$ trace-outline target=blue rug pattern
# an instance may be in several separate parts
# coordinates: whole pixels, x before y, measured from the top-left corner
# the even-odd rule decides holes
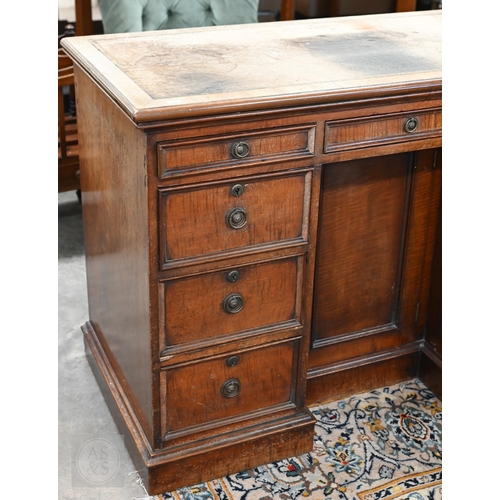
[[[418,378],[404,383],[382,388],[337,401],[310,408],[316,419],[314,448],[311,453],[268,464],[220,479],[158,495],[154,500],[269,500],[273,499],[376,500],[442,500],[442,403]]]

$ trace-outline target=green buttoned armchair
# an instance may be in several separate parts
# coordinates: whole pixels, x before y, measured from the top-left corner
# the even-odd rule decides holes
[[[258,14],[259,0],[98,0],[103,25],[104,33],[122,33],[193,27],[236,24],[258,23]]]

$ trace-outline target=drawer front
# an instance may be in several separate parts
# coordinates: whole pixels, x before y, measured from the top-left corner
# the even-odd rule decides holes
[[[314,151],[314,127],[308,126],[259,131],[242,135],[234,135],[212,139],[198,139],[170,142],[161,142],[157,144],[158,174],[160,179],[181,172],[208,167],[239,164],[249,164],[253,162],[260,162],[270,159],[283,159],[294,157],[312,156]]]
[[[178,190],[160,190],[160,250],[161,268],[168,267],[169,262],[201,256],[206,258],[212,254],[220,256],[226,252],[237,249],[253,248],[274,243],[287,243],[293,240],[306,241],[311,179],[311,171],[303,171],[298,174],[240,181],[201,188],[192,187]]]
[[[162,347],[186,343],[217,336],[284,323],[297,322],[296,318],[300,314],[298,300],[300,296],[298,273],[298,260],[302,268],[302,257],[298,257],[250,266],[242,266],[214,273],[162,282],[160,286],[160,306],[163,310],[164,336]]]
[[[245,351],[238,351],[222,356],[179,366],[173,366],[162,371],[162,418],[164,435],[203,425],[222,423],[228,419],[250,418],[254,415],[273,411],[279,407],[295,407],[295,379],[294,375],[299,341],[295,340]]]
[[[400,113],[392,115],[377,116],[327,122],[325,126],[325,153],[329,153],[349,149],[353,149],[399,142],[441,135],[442,119],[441,110],[431,110],[412,113]]]

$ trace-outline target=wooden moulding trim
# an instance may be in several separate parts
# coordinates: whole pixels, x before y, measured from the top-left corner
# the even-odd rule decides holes
[[[215,337],[211,337],[201,340],[184,344],[169,345],[162,350],[160,354],[160,363],[166,363],[175,356],[176,357],[183,355],[194,355],[198,358],[200,351],[204,352],[206,349],[223,348],[225,355],[233,349],[232,342],[240,340],[252,339],[262,336],[264,340],[268,340],[269,334],[281,334],[286,333],[291,339],[295,332],[303,330],[303,324],[296,319],[290,319],[282,322],[239,331],[233,334],[226,335]]]
[[[403,103],[407,104],[416,101],[442,100],[442,89],[441,80],[437,81],[431,81],[428,85],[412,88],[406,92],[396,93],[390,95],[372,96],[365,98],[355,96],[350,99],[344,99],[339,101],[327,100],[327,102],[309,103],[307,105],[297,106],[290,105],[285,108],[274,108],[249,111],[245,112],[244,118],[262,120],[271,119],[277,115],[280,116],[287,115],[287,117],[309,114],[329,113],[345,109],[352,109],[392,105]],[[169,127],[179,128],[179,126],[188,127],[192,124],[196,127],[210,125],[214,122],[235,120],[239,122],[243,119],[240,111],[231,111],[224,114],[203,116],[162,118],[156,121],[136,123],[138,127],[145,130]]]
[[[393,136],[374,139],[369,139],[362,141],[355,141],[333,146],[325,146],[325,154],[331,154],[336,152],[345,151],[351,152],[355,150],[402,143],[409,146],[409,150],[414,151],[411,147],[412,142],[414,142],[425,139],[440,138],[442,137],[442,128],[436,128],[431,131],[423,132],[407,138],[404,136]]]
[[[205,105],[201,104],[171,107],[160,106],[156,108],[142,109],[135,109],[128,99],[113,85],[101,78],[96,78],[96,68],[91,64],[79,59],[79,54],[74,52],[71,47],[63,47],[64,51],[70,54],[77,66],[120,108],[140,128],[151,127],[152,123],[159,122],[159,127],[167,120],[173,120],[187,118],[203,118],[214,114],[223,115],[237,113],[257,112],[270,110],[283,112],[283,108],[298,107],[304,108],[324,104],[344,103],[346,101],[405,96],[417,92],[442,90],[442,78],[432,78],[415,82],[377,85],[362,89],[337,89],[329,92],[321,90],[317,92],[270,96],[253,99],[232,100],[228,105],[227,101]]]
[[[168,194],[171,192],[200,190],[201,189],[208,189],[219,186],[223,186],[237,181],[242,183],[247,181],[252,182],[265,181],[270,179],[296,177],[304,177],[304,183],[306,190],[310,190],[310,182],[308,179],[314,170],[314,166],[308,158],[309,163],[303,166],[302,165],[290,167],[289,165],[280,170],[269,172],[263,172],[256,174],[241,174],[238,169],[235,170],[235,165],[232,165],[233,174],[231,179],[224,178],[199,182],[193,185],[193,183],[170,186],[160,184],[163,179],[159,179],[158,189],[159,195]],[[217,165],[214,168],[210,167],[210,171],[216,170]],[[241,165],[243,167],[246,169],[247,165]],[[238,164],[236,167],[241,167]]]
[[[357,147],[350,150],[339,150],[326,154],[322,154],[319,158],[324,165],[332,163],[347,161],[355,159],[360,159],[409,152],[414,152],[425,149],[432,149],[442,147],[442,134],[434,136],[423,136],[407,142],[396,142],[377,144],[373,144],[363,147]]]
[[[442,369],[442,358],[440,354],[436,352],[436,351],[428,342],[424,340],[422,343],[422,353],[427,357],[436,365],[441,369]]]
[[[295,431],[302,427],[314,426],[316,420],[307,408],[303,410],[291,416],[287,416],[270,421],[244,428],[237,431],[217,435],[210,438],[201,439],[189,444],[184,443],[176,446],[172,446],[159,451],[157,455],[151,460],[151,464],[158,464],[171,462],[185,458],[215,451],[237,445],[240,443],[244,444],[261,439],[263,433],[270,435],[286,433],[291,431]]]
[[[429,79],[418,83],[388,84],[375,86],[371,88],[360,89],[338,89],[331,91],[321,91],[304,94],[296,94],[271,96],[245,100],[232,100],[228,105],[226,101],[207,105],[183,106],[168,108],[162,107],[137,110],[133,111],[118,103],[139,127],[144,123],[165,119],[166,115],[170,119],[189,117],[195,116],[200,117],[215,113],[224,114],[231,112],[236,112],[240,113],[249,111],[266,110],[270,108],[284,108],[292,106],[310,106],[316,104],[342,102],[348,99],[363,99],[409,93],[414,90],[424,87],[430,88],[438,86],[440,89],[442,85],[442,79]]]
[[[378,115],[365,116],[353,118],[330,120],[326,121],[325,126],[324,153],[327,154],[345,150],[350,151],[357,149],[368,148],[388,144],[406,143],[420,140],[428,138],[442,137],[442,127],[430,128],[415,132],[410,134],[402,130],[398,133],[380,137],[371,137],[360,139],[348,140],[344,142],[328,142],[329,137],[328,132],[335,129],[339,129],[345,126],[366,124],[381,123],[387,120],[397,120],[402,121],[404,118],[414,116],[421,117],[427,115],[440,115],[442,112],[441,107],[426,108],[415,110],[411,110],[399,113],[385,113]]]
[[[208,358],[213,359],[219,359],[227,357],[228,353],[250,352],[272,346],[283,344],[291,343],[295,341],[300,341],[303,337],[302,333],[292,330],[291,330],[287,336],[269,340],[265,343],[259,343],[246,346],[239,348],[231,345],[227,346],[228,349],[218,353],[200,357],[196,356],[196,359],[188,359],[179,363],[165,364],[159,368],[162,371],[175,368],[176,369],[183,366],[203,362]]]
[[[191,435],[197,432],[201,432],[212,431],[217,428],[229,425],[235,425],[240,424],[246,420],[264,418],[270,415],[280,413],[289,412],[297,410],[297,404],[293,401],[289,401],[249,412],[236,416],[223,418],[206,423],[199,424],[173,431],[167,431],[163,438],[164,442],[168,445],[168,441]]]
[[[348,333],[324,339],[314,340],[312,347],[313,349],[335,344],[341,343],[352,340],[367,337],[373,335],[377,335],[383,333],[387,333],[397,331],[400,329],[394,324],[387,324],[385,325],[381,325],[376,327]]]
[[[318,367],[308,370],[307,378],[310,379],[351,369],[380,362],[418,352],[422,350],[422,341],[416,341],[411,343],[398,347],[381,351],[371,354],[354,358],[347,360],[334,363],[330,365]]]
[[[86,322],[82,327],[83,334],[89,348],[120,413],[133,439],[137,449],[143,458],[146,464],[152,454],[152,450],[139,422],[117,377],[108,359],[90,322]]]
[[[309,240],[301,236],[277,242],[268,242],[253,246],[238,248],[216,252],[209,254],[205,254],[175,259],[162,259],[160,271],[166,271],[173,267],[178,268],[193,265],[199,263],[210,263],[229,260],[231,258],[239,256],[244,252],[247,256],[268,252],[266,251],[296,248],[298,253],[305,253],[303,248],[309,246]]]
[[[264,431],[268,435],[285,433],[304,427],[314,426],[315,419],[307,408],[290,416],[287,416],[221,435],[199,440],[188,444],[182,444],[161,450],[153,451],[150,446],[119,382],[96,336],[91,324],[87,322],[82,328],[85,340],[100,371],[109,392],[112,396],[122,418],[146,467],[149,468],[182,459],[217,450],[260,439]]]
[[[234,172],[235,168],[252,168],[276,164],[285,162],[289,163],[299,164],[298,168],[302,168],[300,162],[305,162],[306,165],[309,166],[313,153],[309,150],[295,151],[297,152],[275,154],[267,156],[258,157],[247,161],[234,160],[220,161],[211,163],[199,164],[201,165],[194,164],[189,167],[171,169],[162,171],[158,176],[158,182],[162,182],[173,178],[194,177],[198,177],[205,174],[214,172],[225,172],[227,171]],[[245,135],[241,134],[242,138]]]
[[[234,169],[234,167],[243,167],[260,166],[263,162],[267,163],[300,160],[314,155],[316,123],[306,123],[300,125],[281,127],[273,129],[266,128],[254,130],[243,130],[236,133],[227,133],[220,135],[211,135],[207,137],[191,137],[187,139],[181,139],[161,141],[156,142],[158,165],[158,177],[160,181],[173,176],[202,174],[207,169],[211,171],[215,169],[219,170]],[[167,154],[170,150],[179,150],[191,147],[206,146],[226,146],[229,152],[229,145],[235,141],[243,139],[250,140],[262,137],[279,139],[284,136],[294,134],[302,133],[307,141],[304,146],[293,149],[285,149],[255,156],[251,155],[244,159],[222,158],[209,162],[200,162],[182,166],[169,166]]]
[[[159,268],[158,277],[160,284],[167,280],[171,280],[199,275],[233,268],[236,266],[243,266],[268,262],[283,259],[307,256],[310,246],[309,242],[301,241],[298,245],[282,246],[275,248],[270,248],[258,249],[254,252],[246,252],[231,256],[230,266],[223,262],[214,264],[214,261],[205,261],[199,255],[194,263],[179,264],[177,261],[166,261],[169,263],[163,269]]]
[[[290,253],[284,253],[267,255],[254,257],[252,254],[249,259],[245,259],[246,255],[243,255],[241,259],[236,262],[225,263],[218,267],[208,266],[204,266],[200,268],[191,268],[185,271],[181,274],[163,273],[159,274],[158,279],[160,285],[164,285],[167,281],[173,281],[185,278],[200,276],[205,275],[209,275],[215,272],[220,272],[232,270],[235,267],[249,267],[262,264],[271,263],[282,260],[297,259],[303,258],[307,256],[307,251],[297,252],[293,249]]]

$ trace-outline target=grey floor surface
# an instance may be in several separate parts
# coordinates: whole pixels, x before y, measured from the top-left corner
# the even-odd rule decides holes
[[[76,192],[59,193],[58,230],[59,245],[58,274],[59,351],[58,362],[59,387],[58,393],[59,434],[58,447],[59,475],[59,500],[77,499],[94,500],[128,500],[147,497],[143,488],[138,483],[133,464],[125,448],[85,357],[81,326],[88,318],[86,279],[81,208]]]

